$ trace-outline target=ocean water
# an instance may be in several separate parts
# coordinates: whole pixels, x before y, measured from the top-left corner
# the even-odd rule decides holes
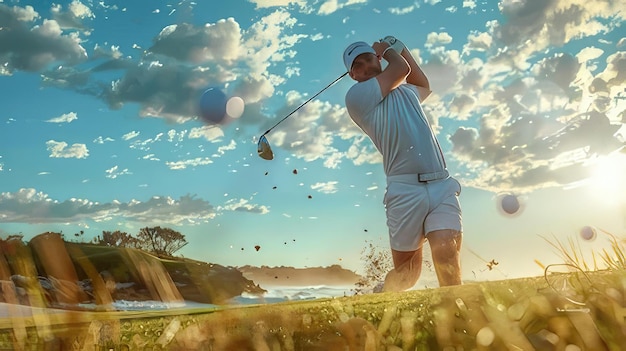
[[[300,301],[352,296],[356,294],[355,290],[355,285],[348,285],[340,286],[336,285],[286,286],[277,285],[273,286],[262,286],[267,292],[263,294],[256,294],[246,293],[228,300],[221,305],[205,304],[192,301],[186,301],[178,303],[166,303],[158,301],[131,301],[121,300],[115,301],[113,305],[114,309],[122,311],[133,311],[183,308],[214,308],[228,306],[245,305],[268,304],[290,301]],[[415,286],[412,290],[429,289],[431,286],[421,284]],[[89,304],[82,307],[89,308]],[[96,308],[92,304],[91,308]]]
[[[290,301],[299,301],[321,299],[354,295],[354,286],[332,286],[319,285],[315,286],[278,286],[264,287],[267,291],[266,293],[257,295],[257,294],[244,293],[227,301],[222,305],[206,304],[190,301],[186,301],[178,303],[166,303],[158,301],[133,301],[121,300],[115,301],[113,305],[114,309],[122,311],[131,311],[152,310],[180,308],[214,308],[226,306],[268,304]],[[95,308],[95,306],[84,305],[85,308]]]
[[[308,300],[337,297],[350,296],[354,295],[354,285],[344,286],[332,286],[319,285],[315,286],[273,286],[263,287],[268,291],[262,295],[257,295],[245,293],[240,296],[236,297],[231,300],[231,304],[253,304],[274,303],[287,301]]]
[[[122,311],[148,311],[178,309],[217,308],[227,306],[265,304],[278,303],[288,301],[296,301],[322,299],[335,297],[352,296],[355,294],[354,290],[354,285],[342,286],[333,286],[318,285],[314,286],[273,286],[263,287],[268,291],[261,295],[245,293],[240,296],[235,297],[227,301],[221,305],[198,303],[193,301],[187,301],[172,303],[148,300],[144,301],[116,300],[111,306],[113,310]],[[94,304],[80,304],[77,306],[58,306],[58,308],[48,308],[44,309],[21,305],[15,305],[4,303],[0,303],[0,318],[6,317],[25,316],[31,315],[35,310],[44,311],[47,313],[62,313],[67,309],[97,310],[99,308]]]
[[[268,292],[259,295],[246,293],[231,299],[221,305],[207,304],[190,301],[186,301],[175,303],[166,303],[158,301],[140,301],[118,300],[113,303],[113,309],[120,311],[164,310],[172,309],[199,308],[216,308],[226,306],[266,304],[278,303],[288,301],[296,301],[322,299],[355,295],[354,285],[344,286],[333,286],[317,285],[315,286],[272,286],[264,287]],[[79,307],[90,310],[97,307],[91,304],[84,304]],[[0,316],[4,310],[0,304]]]

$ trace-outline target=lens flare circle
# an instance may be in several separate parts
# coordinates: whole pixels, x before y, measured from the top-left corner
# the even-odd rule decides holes
[[[507,216],[517,216],[523,211],[524,205],[519,195],[512,193],[508,192],[506,193],[501,193],[496,197],[497,209],[502,215]]]
[[[583,226],[580,230],[580,234],[581,238],[587,241],[594,241],[597,236],[597,231],[595,227],[591,226]]]
[[[199,105],[201,118],[206,122],[212,124],[222,124],[227,114],[227,98],[225,93],[218,87],[210,87],[204,91],[201,96]]]
[[[509,214],[513,214],[517,212],[520,208],[520,204],[518,198],[514,195],[510,194],[506,194],[508,195],[503,196],[501,200],[501,206],[503,210],[504,211]]]
[[[232,96],[234,97],[229,98],[226,104],[226,113],[229,117],[237,119],[238,118],[243,114],[245,108],[245,104],[243,99],[242,98],[237,96]]]

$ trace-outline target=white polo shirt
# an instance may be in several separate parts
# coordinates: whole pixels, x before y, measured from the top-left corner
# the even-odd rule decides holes
[[[351,118],[370,138],[383,157],[385,175],[413,174],[437,172],[445,169],[445,162],[436,138],[420,104],[419,92],[416,86],[406,83],[399,86],[383,98],[377,78],[372,78],[366,81],[357,83],[350,88],[345,99],[348,112]]]

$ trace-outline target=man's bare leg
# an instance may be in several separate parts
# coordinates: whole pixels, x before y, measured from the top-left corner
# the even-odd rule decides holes
[[[440,286],[460,285],[462,283],[461,278],[460,251],[462,243],[462,233],[455,230],[436,230],[427,234],[427,238],[431,249],[433,262]]]
[[[423,253],[422,251],[423,245],[423,240],[417,250],[404,252],[405,251],[397,251],[392,249],[392,255],[394,267],[386,276],[383,288],[383,292],[390,291],[403,291],[409,289],[415,285],[421,274]]]

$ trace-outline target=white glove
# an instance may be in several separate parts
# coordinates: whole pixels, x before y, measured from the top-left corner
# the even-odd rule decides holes
[[[402,51],[405,47],[405,45],[399,40],[392,36],[387,36],[379,41],[382,42],[386,43],[395,51],[400,55]]]

